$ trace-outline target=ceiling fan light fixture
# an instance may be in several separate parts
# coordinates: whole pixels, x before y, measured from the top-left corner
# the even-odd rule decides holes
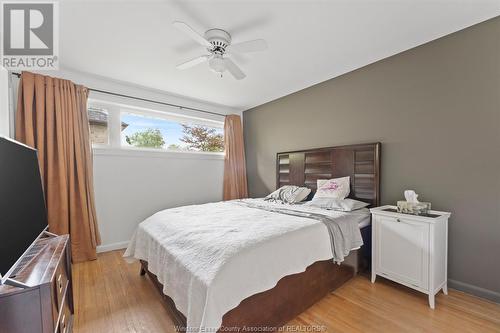
[[[231,36],[227,31],[220,29],[208,29],[203,36],[191,28],[187,23],[176,21],[172,23],[176,28],[184,33],[201,45],[206,47],[209,54],[200,56],[175,66],[179,69],[183,70],[197,65],[206,61],[211,70],[221,77],[226,70],[237,80],[243,80],[246,76],[239,66],[231,60],[230,55],[234,50],[237,53],[257,52],[267,49],[267,43],[262,39],[251,40],[239,43],[232,44]]]
[[[214,56],[208,61],[209,67],[211,70],[218,74],[222,74],[226,69],[225,63],[223,57],[220,55],[214,54]]]

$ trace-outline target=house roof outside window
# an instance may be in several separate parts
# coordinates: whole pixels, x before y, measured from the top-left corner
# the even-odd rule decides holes
[[[92,107],[88,107],[88,112],[89,124],[94,125],[103,125],[107,126],[108,122],[108,113],[103,109]],[[122,131],[129,126],[126,122],[121,122]]]

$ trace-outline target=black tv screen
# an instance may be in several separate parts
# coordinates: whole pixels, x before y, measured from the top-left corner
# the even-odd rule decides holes
[[[36,150],[12,140],[0,137],[0,273],[3,277],[29,247],[37,237],[47,226],[47,219],[45,202]]]

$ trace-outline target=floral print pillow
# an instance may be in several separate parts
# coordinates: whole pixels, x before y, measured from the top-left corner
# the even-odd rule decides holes
[[[345,199],[349,195],[350,191],[350,177],[344,177],[338,178],[325,180],[317,179],[317,191],[314,198],[328,198]]]

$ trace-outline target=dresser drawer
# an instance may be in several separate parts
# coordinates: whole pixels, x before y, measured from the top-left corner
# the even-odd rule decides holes
[[[66,261],[62,259],[56,270],[53,283],[54,292],[56,304],[58,309],[62,308],[61,307],[68,282],[68,277],[66,265]]]
[[[69,333],[71,332],[72,320],[72,314],[69,305],[68,296],[66,295],[64,299],[63,298],[64,302],[60,311],[59,321],[57,327],[58,327],[56,332],[61,333]]]

